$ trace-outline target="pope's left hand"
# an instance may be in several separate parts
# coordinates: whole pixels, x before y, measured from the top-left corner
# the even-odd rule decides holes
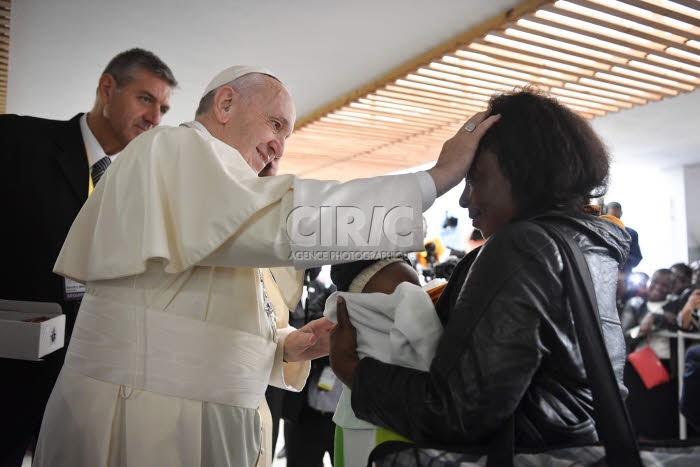
[[[346,386],[351,387],[354,374],[356,368],[359,363],[359,357],[356,350],[357,345],[356,340],[356,330],[350,321],[345,301],[342,297],[338,297],[337,308],[337,317],[338,323],[331,333],[330,362],[331,367],[336,375]]]
[[[301,328],[290,333],[285,340],[284,349],[284,361],[291,362],[309,360],[325,356],[329,354],[329,340],[330,332],[336,325],[324,317],[311,321]]]

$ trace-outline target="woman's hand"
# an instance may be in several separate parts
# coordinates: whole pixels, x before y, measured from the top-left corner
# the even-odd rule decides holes
[[[359,358],[356,349],[356,330],[351,324],[344,299],[338,296],[337,309],[337,315],[338,323],[331,332],[330,341],[330,361],[331,367],[336,375],[346,386],[351,387],[355,370],[359,362]]]
[[[483,111],[476,114],[470,118],[466,124],[459,129],[455,135],[444,143],[442,149],[435,166],[427,171],[432,177],[435,183],[438,197],[458,184],[466,175],[474,159],[480,140],[491,126],[500,119],[500,115],[492,115],[486,118],[487,112]]]
[[[284,344],[284,360],[287,362],[294,362],[315,359],[327,355],[329,351],[330,337],[330,332],[336,326],[331,321],[324,317],[309,322],[301,328],[290,333],[287,337]]]

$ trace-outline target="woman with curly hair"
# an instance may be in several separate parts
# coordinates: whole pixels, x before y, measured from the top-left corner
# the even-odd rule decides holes
[[[627,256],[630,236],[612,222],[582,213],[583,205],[606,192],[609,158],[605,147],[586,121],[553,99],[530,88],[492,97],[487,112],[474,115],[463,129],[470,133],[490,115],[501,115],[482,138],[469,169],[460,203],[487,242],[464,257],[455,269],[435,308],[445,329],[427,372],[386,363],[367,357],[359,359],[355,349],[355,331],[348,318],[354,310],[340,301],[338,305],[338,325],[331,335],[331,365],[340,379],[352,390],[352,409],[359,418],[392,430],[415,442],[434,442],[464,446],[488,444],[505,424],[513,420],[516,446],[537,448],[565,444],[581,444],[599,441],[593,417],[592,391],[585,371],[566,289],[563,285],[563,259],[556,243],[541,224],[574,239],[583,253],[593,278],[605,343],[622,395],[627,394],[622,379],[625,356],[625,344],[616,308],[617,269]]]

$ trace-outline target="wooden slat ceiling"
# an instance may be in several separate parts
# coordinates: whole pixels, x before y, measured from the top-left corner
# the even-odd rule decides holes
[[[692,91],[700,84],[700,0],[566,0],[556,1],[528,0],[406,64],[383,78],[349,94],[298,121],[293,135],[289,138],[281,172],[312,178],[345,180],[378,175],[426,163],[435,159],[442,145],[472,113],[484,110],[491,94],[526,85],[536,85],[587,119],[591,119]]]
[[[10,0],[0,0],[0,114],[6,113],[6,102],[8,78],[9,50],[10,36],[10,8],[11,4]]]

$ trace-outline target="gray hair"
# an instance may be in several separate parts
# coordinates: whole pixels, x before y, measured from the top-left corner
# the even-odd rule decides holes
[[[155,75],[167,82],[171,88],[176,87],[178,83],[169,67],[158,57],[151,52],[140,48],[133,48],[117,54],[108,64],[102,74],[109,74],[114,78],[117,84],[117,88],[121,89],[130,83],[135,78],[138,71],[146,71]]]

